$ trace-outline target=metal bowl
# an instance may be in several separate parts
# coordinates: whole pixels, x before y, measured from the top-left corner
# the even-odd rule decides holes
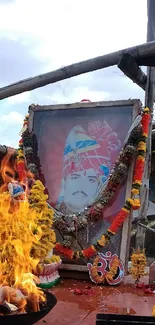
[[[47,315],[53,308],[56,305],[57,301],[56,297],[51,293],[46,291],[44,291],[46,296],[47,301],[45,306],[38,312],[34,312],[22,314],[9,315],[5,316],[0,316],[0,324],[3,325],[13,325],[11,324],[20,325],[30,325],[34,324]]]

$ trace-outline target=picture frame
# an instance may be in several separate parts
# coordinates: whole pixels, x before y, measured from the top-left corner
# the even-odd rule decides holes
[[[73,133],[75,137],[75,130],[79,141],[87,143],[90,141],[90,138],[94,140],[96,135],[92,136],[91,132],[97,132],[93,123],[98,121],[97,128],[98,130],[100,124],[101,132],[98,137],[100,143],[100,147],[102,147],[102,142],[107,131],[105,131],[108,126],[111,133],[117,134],[117,137],[121,144],[119,148],[117,148],[117,154],[113,160],[111,165],[113,165],[123,145],[123,142],[132,123],[136,116],[140,113],[141,107],[141,101],[138,99],[131,99],[127,100],[108,101],[92,102],[81,102],[70,104],[48,105],[44,106],[38,105],[31,105],[29,108],[29,123],[28,128],[34,135],[34,152],[37,152],[42,172],[42,180],[48,192],[49,198],[49,203],[55,207],[59,195],[62,201],[63,194],[58,195],[59,190],[61,193],[60,175],[63,176],[63,161],[64,149],[66,146],[66,139],[72,138]],[[129,255],[130,238],[132,217],[132,212],[129,217],[124,223],[121,231],[117,253],[126,267],[128,261]],[[85,261],[70,261],[67,259],[63,259],[61,270],[63,276],[69,277],[75,273],[79,272],[81,277],[87,277],[88,270]],[[116,198],[114,205],[115,207],[111,213],[113,215],[117,213],[128,196],[131,190],[134,162],[130,167],[126,184],[124,185],[122,194]],[[65,125],[70,125],[67,132],[66,130]],[[75,124],[82,127],[76,129]],[[86,166],[86,170],[90,170],[90,166]],[[60,144],[61,150],[56,143],[56,141]],[[57,236],[58,240],[60,240],[60,236]],[[115,204],[119,199],[121,201]],[[102,158],[104,162],[105,164],[105,159]],[[57,158],[55,156],[57,151]],[[91,238],[92,236],[92,229],[91,231]],[[86,138],[81,138],[81,136]]]

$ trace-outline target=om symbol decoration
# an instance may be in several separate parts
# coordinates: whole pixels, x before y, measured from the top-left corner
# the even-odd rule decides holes
[[[118,258],[117,254],[112,254],[109,250],[105,255],[101,253],[98,254],[94,260],[93,264],[89,263],[87,265],[89,272],[89,274],[91,281],[97,284],[102,284],[106,282],[110,285],[117,285],[121,282],[124,277],[124,266],[122,261]]]

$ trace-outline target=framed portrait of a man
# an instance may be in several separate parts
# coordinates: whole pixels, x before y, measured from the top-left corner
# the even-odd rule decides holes
[[[34,151],[39,158],[40,170],[40,177],[43,181],[49,196],[49,204],[65,216],[66,223],[73,231],[72,246],[75,249],[82,249],[93,243],[96,239],[100,237],[104,229],[108,228],[117,212],[119,211],[123,204],[126,196],[131,187],[132,177],[132,172],[130,172],[127,182],[121,187],[112,203],[103,212],[103,218],[95,223],[91,223],[85,227],[78,231],[73,225],[72,215],[80,213],[93,203],[100,189],[104,187],[109,176],[123,146],[124,142],[133,120],[140,111],[141,105],[140,100],[123,100],[125,101],[97,102],[81,102],[73,104],[42,106],[30,106],[29,130],[33,132],[35,138],[34,143]],[[129,221],[127,221],[106,249],[118,254],[125,263],[129,236]],[[67,264],[79,264],[86,265],[85,261],[76,262],[67,260],[64,257],[63,262]],[[57,240],[61,242],[63,239],[61,229],[56,228]]]

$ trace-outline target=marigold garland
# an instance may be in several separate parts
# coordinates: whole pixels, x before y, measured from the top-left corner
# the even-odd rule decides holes
[[[55,248],[58,253],[63,255],[71,259],[76,259],[81,258],[88,259],[96,255],[98,251],[106,245],[110,240],[113,235],[115,235],[126,219],[129,215],[132,209],[139,209],[140,205],[140,200],[134,196],[129,198],[128,198],[119,213],[117,214],[108,230],[105,232],[97,242],[97,243],[83,250],[79,251],[75,251],[62,245],[59,243],[56,244]],[[137,152],[137,156],[134,173],[133,179],[133,183],[131,191],[131,195],[139,195],[141,184],[142,186],[142,180],[144,168],[145,160],[146,146],[149,127],[150,119],[150,113],[149,108],[145,108],[143,113],[141,122],[142,128],[142,137],[139,142]]]
[[[19,179],[20,182],[23,183],[25,182],[27,175],[26,171],[25,158],[23,147],[23,139],[21,138],[19,142],[18,152],[17,159],[17,171]],[[29,116],[27,115],[24,120],[23,125],[21,132],[23,134],[27,128],[28,126],[28,122]]]
[[[137,144],[138,144],[141,139],[142,133],[142,125],[141,127],[137,126],[135,126],[130,133],[129,137],[123,148],[120,153],[118,158],[113,167],[113,170],[109,177],[108,182],[105,188],[100,195],[98,199],[89,209],[87,213],[92,220],[98,220],[101,218],[103,209],[113,200],[120,187],[126,179],[128,174],[129,167],[131,163],[133,160],[133,156],[136,151]]]
[[[118,269],[119,263],[118,257],[115,257],[109,270],[104,276],[104,274],[100,275],[98,273],[98,264],[100,260],[100,257],[98,256],[97,255],[95,259],[91,268],[92,277],[94,281],[95,279],[95,283],[100,284],[105,282],[106,281],[112,281],[116,274]]]
[[[94,260],[93,264],[91,268],[91,270],[93,281],[95,281],[95,283],[100,284],[105,282],[105,276],[104,274],[100,275],[98,273],[98,264],[100,260],[100,258],[98,255]]]
[[[23,145],[22,138],[19,142],[19,145],[17,159],[17,171],[19,179],[19,181],[23,183],[26,178],[26,171],[24,158]]]
[[[119,264],[119,261],[117,255],[112,262],[112,264],[109,271],[106,275],[106,278],[107,282],[110,281],[112,281],[114,278],[116,276]]]
[[[51,263],[60,261],[60,257],[55,255],[49,259],[46,257],[50,251],[54,248],[56,240],[56,236],[54,230],[51,228],[53,224],[53,219],[54,211],[51,209],[49,209],[47,203],[48,195],[44,194],[45,188],[41,181],[37,180],[33,182],[33,184],[28,194],[28,200],[32,211],[35,210],[38,216],[37,225],[38,225],[38,229],[32,229],[37,235],[39,228],[41,231],[40,238],[38,242],[34,244],[31,253],[33,257],[37,259],[41,262],[47,263],[51,262]],[[27,132],[29,115],[27,115],[24,120],[23,125],[22,132],[22,137],[19,142],[19,145],[17,159],[17,170],[19,181],[22,185],[27,185],[27,178],[29,177],[35,179],[35,175],[33,174],[34,168],[30,163],[31,170],[29,170],[29,166],[26,166],[25,161],[25,157],[24,146],[23,142],[24,134]],[[31,148],[29,146],[28,155]]]
[[[131,256],[131,259],[132,265],[129,271],[129,272],[136,281],[136,283],[138,283],[140,278],[145,275],[145,268],[147,264],[145,252],[144,250],[142,251],[139,249],[135,250],[133,250],[133,252]]]
[[[136,152],[136,148],[138,143],[141,138],[142,132],[142,128],[138,121],[138,116],[137,118],[137,122],[134,121],[133,125],[127,140],[124,145],[123,149],[121,150],[118,158],[113,167],[112,172],[109,176],[106,186],[102,190],[94,199],[91,203],[90,206],[86,207],[82,213],[72,214],[68,215],[60,213],[59,211],[55,210],[54,221],[54,226],[59,229],[64,239],[62,244],[66,247],[71,247],[72,237],[74,235],[76,236],[78,232],[82,230],[91,222],[96,222],[102,218],[102,212],[109,204],[114,198],[117,192],[127,177],[129,168],[133,160],[133,156]],[[26,128],[22,136],[23,142],[23,146],[25,161],[27,167],[30,173],[32,173],[36,180],[38,178],[38,174],[40,179],[44,182],[44,177],[41,168],[39,158],[36,153],[36,151],[34,155],[33,149],[35,141],[35,135]],[[29,108],[32,108],[36,105],[32,104]],[[137,209],[139,205],[135,204],[135,208]],[[69,216],[69,222],[67,221]]]
[[[105,234],[103,234],[96,244],[92,245],[84,250],[78,251],[74,251],[71,249],[64,246],[59,243],[57,243],[55,247],[56,251],[63,255],[67,256],[68,258],[73,259],[83,258],[88,259],[92,257],[103,247],[107,244],[113,235],[115,235],[118,230],[122,225],[124,221],[129,215],[131,209],[138,209],[140,206],[140,202],[139,198],[133,197],[126,200],[125,204],[120,211],[116,216],[113,221],[110,227]],[[144,169],[146,146],[146,144],[149,127],[150,118],[149,109],[145,107],[141,123],[143,131],[142,136],[139,142],[138,147],[138,153],[136,161],[134,175],[133,180],[133,184],[131,192],[131,195],[139,195],[140,187],[142,184],[142,178]],[[23,126],[23,131],[22,140],[20,140],[18,152],[17,163],[17,168],[20,182],[24,182],[26,175],[26,168],[24,159],[25,155],[23,148],[23,139],[26,145],[28,140],[29,143],[29,139],[25,136],[27,129],[28,120],[28,116],[26,116]],[[95,209],[97,210],[91,211],[92,215],[94,212],[98,214],[105,203],[104,201],[96,204]],[[28,167],[30,167],[30,173],[35,174],[36,167],[34,163],[30,163]],[[26,152],[30,151],[31,148],[28,146]]]
[[[144,170],[145,160],[146,146],[148,134],[150,119],[150,115],[149,108],[145,108],[144,111],[142,118],[142,121],[141,121],[143,133],[142,134],[142,138],[138,145],[137,157],[136,161],[134,174],[133,179],[133,184],[131,192],[132,194],[136,194],[139,195],[141,184],[142,186],[142,178]]]
[[[152,316],[155,317],[155,304],[152,309]]]
[[[51,249],[53,249],[56,241],[56,236],[54,231],[51,227],[53,223],[53,211],[47,207],[47,199],[48,197],[44,192],[45,189],[42,183],[38,180],[33,184],[33,185],[30,191],[29,198],[30,207],[31,209],[36,211],[38,215],[38,218],[37,223],[41,230],[41,236],[39,241],[33,245],[32,251],[32,255],[36,258],[37,258],[41,261],[45,260],[44,259],[48,254]],[[37,228],[33,230],[37,233]]]

